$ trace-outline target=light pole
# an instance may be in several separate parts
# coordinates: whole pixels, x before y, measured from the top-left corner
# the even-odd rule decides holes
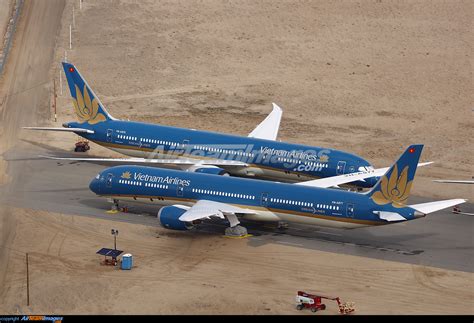
[[[116,248],[116,236],[118,235],[119,231],[114,229],[113,230],[112,228],[111,233],[114,237],[114,250],[118,250]]]

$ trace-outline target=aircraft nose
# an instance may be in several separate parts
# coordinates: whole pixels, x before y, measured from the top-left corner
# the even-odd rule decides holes
[[[91,191],[97,194],[99,193],[100,186],[100,182],[99,179],[95,178],[90,182],[89,187]]]

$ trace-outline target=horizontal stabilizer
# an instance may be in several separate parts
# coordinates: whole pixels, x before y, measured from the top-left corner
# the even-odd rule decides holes
[[[250,137],[269,140],[276,140],[278,133],[281,119],[282,115],[282,110],[279,106],[273,103],[273,109],[271,113],[247,136]]]
[[[89,162],[97,162],[120,163],[126,163],[151,164],[149,165],[156,164],[181,165],[205,165],[228,166],[238,166],[243,167],[249,165],[240,161],[224,160],[206,160],[180,159],[156,159],[134,158],[85,158],[63,157],[58,157],[39,155],[39,157],[56,160],[70,161]]]
[[[373,213],[377,214],[379,217],[379,218],[390,222],[397,221],[405,221],[406,219],[398,213],[394,212],[380,211],[374,211]]]
[[[92,134],[95,132],[92,130],[81,128],[65,128],[45,127],[23,127],[23,129],[32,130],[36,130],[53,131],[68,132],[81,133],[85,133]]]
[[[468,200],[462,199],[453,199],[449,200],[440,201],[424,203],[413,205],[409,205],[409,207],[414,209],[424,214],[428,214],[434,212],[447,208],[460,204],[464,203]]]

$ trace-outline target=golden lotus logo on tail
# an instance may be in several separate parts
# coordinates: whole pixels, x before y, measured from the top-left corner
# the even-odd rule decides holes
[[[75,85],[76,95],[76,99],[72,99],[74,104],[75,112],[80,122],[87,122],[90,124],[96,124],[107,120],[102,113],[99,113],[99,105],[95,97],[91,102],[91,99],[85,84],[82,94],[77,85]]]
[[[383,176],[380,184],[381,190],[374,193],[371,198],[376,204],[383,205],[390,203],[395,207],[403,207],[407,199],[412,185],[412,181],[407,182],[408,176],[408,166],[405,167],[398,177],[398,168],[396,163],[389,179],[387,179],[387,176]]]
[[[131,177],[131,173],[128,171],[124,172],[121,176],[121,178],[126,179],[130,179]]]

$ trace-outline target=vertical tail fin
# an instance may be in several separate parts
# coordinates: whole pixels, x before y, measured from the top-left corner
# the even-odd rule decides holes
[[[62,62],[69,87],[74,106],[75,113],[80,123],[84,123],[86,122],[92,125],[109,120],[116,120],[108,113],[90,87],[73,64]]]
[[[408,198],[416,171],[418,162],[424,145],[412,145],[407,148],[394,165],[385,173],[368,194],[376,204],[383,205],[390,203],[396,207],[404,207]]]

